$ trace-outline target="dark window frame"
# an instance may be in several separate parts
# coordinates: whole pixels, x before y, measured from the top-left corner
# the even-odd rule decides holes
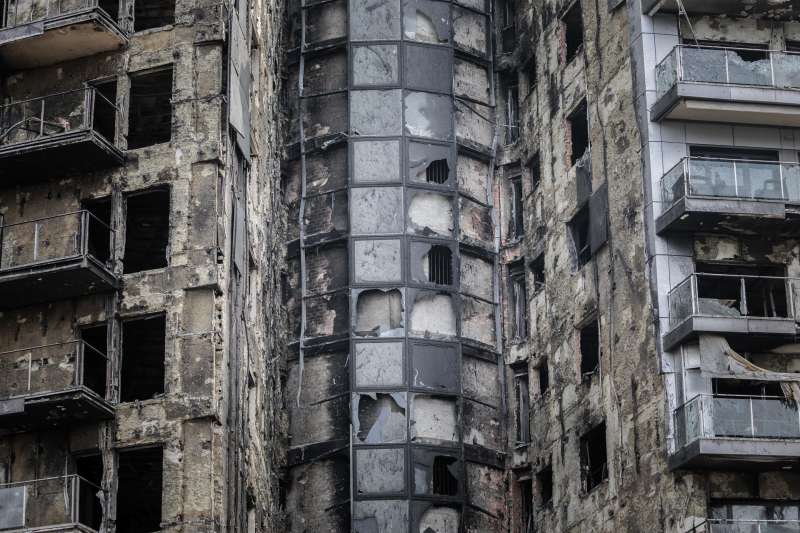
[[[530,384],[528,366],[527,361],[521,363],[517,363],[511,366],[513,374],[513,382],[515,402],[514,408],[515,428],[515,446],[525,446],[531,443],[530,428]]]
[[[525,268],[522,259],[508,265],[508,280],[510,324],[512,328],[511,342],[514,343],[522,342],[528,338],[529,329],[528,324],[528,294]]]
[[[604,420],[585,432],[580,438],[579,444],[580,448],[581,481],[582,487],[582,491],[587,494],[591,492],[608,479],[607,429]]]

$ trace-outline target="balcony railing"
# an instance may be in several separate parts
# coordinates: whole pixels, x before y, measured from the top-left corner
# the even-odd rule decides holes
[[[53,138],[84,130],[93,131],[101,136],[112,145],[116,145],[117,135],[120,113],[118,107],[104,96],[95,87],[86,87],[81,89],[15,102],[0,106],[0,148],[24,144],[47,138]]]
[[[115,243],[115,231],[87,210],[82,210],[25,222],[6,225],[0,224],[0,277],[7,271],[90,256],[102,265],[109,266]]]
[[[12,399],[66,392],[75,389],[83,388],[91,390],[103,400],[106,396],[106,382],[108,359],[100,350],[83,341],[66,342],[10,351],[0,352],[0,401]]]
[[[785,89],[800,89],[800,54],[784,51],[687,45],[678,45],[656,66],[656,82],[657,96],[660,98],[679,82],[690,82],[749,86]]]
[[[5,9],[0,8],[0,29],[15,27],[87,10],[106,7],[98,0],[10,0],[4,3]],[[113,20],[117,18],[118,13],[105,13]]]
[[[71,475],[22,482],[4,483],[0,485],[0,530],[6,533],[24,532],[31,533],[42,531],[100,531],[102,521],[102,511],[106,502],[106,495],[99,487],[76,475]]]
[[[685,533],[800,533],[800,521],[796,520],[773,520],[739,519],[707,519],[693,526],[685,531]]]
[[[724,199],[759,200],[790,202],[800,202],[800,164],[763,161],[686,157],[665,174],[661,179],[662,200],[668,207],[684,197]]]
[[[670,324],[672,328],[691,316],[734,318],[748,317],[753,318],[790,319],[796,317],[795,303],[800,292],[800,279],[777,277],[728,275],[724,274],[692,274],[670,291],[668,297]]]

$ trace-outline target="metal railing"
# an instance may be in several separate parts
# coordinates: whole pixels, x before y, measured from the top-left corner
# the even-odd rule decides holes
[[[9,0],[3,3],[6,9],[0,9],[0,29],[5,29],[40,21],[89,9],[102,8],[98,0]],[[114,21],[119,13],[107,13]]]
[[[102,398],[106,398],[106,382],[108,359],[101,350],[83,341],[76,340],[29,348],[0,352],[0,400],[24,397],[30,395],[62,392],[77,387],[87,387]]]
[[[796,278],[695,273],[690,275],[668,293],[668,300],[670,324],[672,328],[691,316],[779,318],[790,319],[796,317],[796,303],[800,294],[800,279]]]
[[[800,202],[800,164],[764,161],[686,157],[666,173],[661,180],[662,200],[668,207],[685,197],[767,200],[790,202]]]
[[[792,89],[800,89],[800,54],[785,51],[724,47],[685,45],[678,45],[656,66],[656,88],[659,99],[679,82],[694,82]]]
[[[26,481],[0,484],[0,500],[3,504],[0,508],[0,529],[6,533],[21,532],[32,533],[40,530],[55,531],[64,531],[60,528],[80,525],[91,531],[99,531],[102,520],[102,511],[106,502],[105,492],[99,487],[77,475],[70,475]]]
[[[676,447],[680,448],[700,438],[784,439],[800,439],[800,413],[795,403],[779,397],[758,397],[727,395],[707,395],[701,394],[676,409],[674,413]]]
[[[685,530],[685,533],[800,533],[800,521],[796,520],[768,520],[746,519],[706,519]]]
[[[7,271],[87,256],[88,255],[109,266],[115,244],[115,231],[86,209],[74,212],[4,226],[0,218],[0,276]]]
[[[118,125],[120,124],[120,110],[116,105],[104,96],[94,87],[85,87],[80,89],[48,95],[41,97],[13,102],[0,106],[0,147],[32,142],[42,138],[57,136],[78,130],[93,130],[116,146]]]

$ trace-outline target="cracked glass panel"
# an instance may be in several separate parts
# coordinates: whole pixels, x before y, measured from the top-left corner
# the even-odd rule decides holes
[[[405,80],[405,86],[410,88],[447,93],[452,92],[453,68],[453,60],[452,49],[448,47],[436,47],[406,44],[404,48]]]
[[[404,442],[406,438],[406,393],[364,393],[352,395],[352,413],[354,441],[361,444],[378,444]]]
[[[453,202],[450,196],[435,193],[421,192],[415,192],[410,200],[408,209],[409,231],[420,235],[433,236],[437,235],[444,236],[452,236],[454,225]]]
[[[453,111],[452,99],[448,96],[417,92],[408,92],[404,97],[405,119],[405,130],[408,135],[431,138],[441,140],[451,140],[453,135],[453,125],[452,121]]]
[[[402,277],[401,240],[358,240],[353,242],[354,256],[354,275],[356,283],[395,282],[400,282]]]
[[[350,0],[350,37],[351,41],[397,40],[400,38],[400,4],[395,0]]]
[[[439,396],[420,394],[415,394],[412,398],[410,430],[410,437],[413,442],[437,445],[445,445],[456,442],[458,438],[458,405],[457,398],[448,396]]]
[[[487,55],[487,17],[462,8],[454,7],[453,14],[453,29],[454,41],[457,48],[462,48],[481,56]]]
[[[411,308],[409,322],[409,335],[429,338],[447,338],[457,335],[456,313],[452,293],[419,290],[415,292],[415,297]]]
[[[413,343],[410,347],[411,352],[412,378],[413,387],[433,390],[443,392],[452,391],[456,393],[459,389],[459,361],[458,352],[455,346],[435,343]]]
[[[450,146],[437,144],[414,142],[408,143],[408,174],[411,181],[436,185],[445,185],[449,182],[452,172],[451,150]]]
[[[721,49],[690,47],[681,47],[681,64],[683,75],[681,80],[686,81],[716,83],[726,83],[727,79],[726,60],[726,51]]]
[[[353,60],[353,81],[355,86],[384,85],[395,85],[399,83],[399,68],[398,45],[391,45],[378,44],[366,46],[352,46]]]
[[[461,491],[463,474],[462,473],[462,464],[457,457],[442,452],[424,449],[414,449],[412,453],[412,462],[414,477],[414,495],[444,496],[458,496]]]
[[[347,33],[347,4],[343,1],[339,0],[310,7],[306,9],[306,44],[317,43],[346,37]]]
[[[403,16],[404,38],[415,41],[440,44],[449,42],[450,36],[450,3],[425,0],[404,0],[403,5]]]
[[[362,90],[360,91],[351,91],[350,96],[351,100],[350,117],[353,135],[372,136],[393,136],[401,134],[400,126],[402,122],[401,90]]]
[[[407,533],[408,521],[408,501],[381,500],[354,502],[353,519],[352,523],[354,533]]]
[[[775,81],[775,86],[781,88],[800,88],[800,54],[794,53],[786,53],[772,52]]]
[[[361,140],[353,142],[353,183],[387,183],[400,181],[400,140],[394,140],[366,141]]]
[[[384,290],[376,289],[360,291],[357,295],[355,325],[355,334],[359,336],[382,337],[391,337],[403,335],[403,309],[402,294],[399,289]]]
[[[389,187],[382,187],[378,188],[352,188],[351,193],[351,230],[353,234],[403,233],[403,207],[402,198],[403,192],[401,188]],[[376,216],[379,212],[381,216]]]
[[[355,360],[355,378],[357,387],[378,387],[401,386],[405,383],[403,368],[403,342],[358,342],[354,344]]]
[[[413,502],[413,514],[412,533],[458,533],[460,530],[461,514],[459,508],[452,506],[447,506],[439,505],[429,502]]]
[[[359,494],[375,494],[398,493],[405,491],[405,449],[384,449],[360,448],[355,451],[356,471],[356,489]]]

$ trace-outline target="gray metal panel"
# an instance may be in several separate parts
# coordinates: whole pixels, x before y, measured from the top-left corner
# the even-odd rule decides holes
[[[25,504],[26,486],[13,486],[15,487],[0,488],[0,530],[24,527],[25,518]]]

